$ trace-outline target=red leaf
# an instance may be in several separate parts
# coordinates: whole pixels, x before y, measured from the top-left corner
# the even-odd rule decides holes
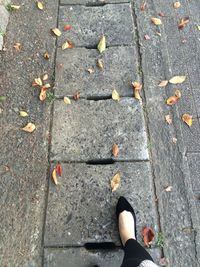
[[[155,235],[153,229],[146,226],[145,226],[142,231],[143,237],[143,239],[145,246],[149,247],[154,239],[155,237]]]
[[[72,26],[68,24],[64,26],[64,31],[67,31],[72,29]]]
[[[56,168],[55,166],[56,172],[59,176],[62,176],[62,168],[60,164],[61,163],[57,163]]]

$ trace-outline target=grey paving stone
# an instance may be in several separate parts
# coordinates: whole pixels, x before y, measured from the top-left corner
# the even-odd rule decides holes
[[[64,51],[58,48],[56,63],[57,61],[55,92],[56,96],[73,95],[78,89],[80,92],[82,97],[111,96],[112,90],[115,88],[121,96],[133,96],[133,90],[131,84],[132,81],[138,80],[138,65],[136,52],[134,47],[111,47],[106,50],[106,52],[101,56],[97,50],[91,49],[80,48]],[[100,70],[97,66],[97,59],[102,59],[105,67],[104,70]],[[91,74],[87,71],[91,67],[95,72]],[[62,67],[58,67],[62,65]]]
[[[64,25],[68,24],[72,25],[72,30],[63,33],[58,39],[58,44],[61,45],[68,39],[74,42],[76,46],[91,47],[95,47],[98,45],[101,35],[104,34],[107,40],[107,46],[122,45],[133,45],[133,39],[134,35],[133,20],[131,10],[131,5],[127,3],[128,4],[119,4],[117,5],[113,4],[97,7],[87,7],[79,5],[75,6],[61,6],[59,16],[59,28],[63,29]]]
[[[200,178],[199,180],[200,174],[200,153],[188,153],[187,156],[189,166],[190,170],[192,184],[193,190],[195,190],[200,191]]]
[[[52,131],[52,141],[51,158],[52,160],[71,161],[85,161],[92,160],[111,159],[111,150],[114,143],[118,144],[120,152],[119,153],[118,160],[144,160],[148,159],[147,139],[146,134],[143,114],[141,104],[133,98],[123,98],[118,102],[111,99],[109,100],[91,101],[85,100],[72,101],[72,105],[66,105],[63,100],[56,100],[54,106],[54,119]]]
[[[153,190],[151,172],[149,163],[145,162],[141,163],[117,163],[109,165],[88,165],[84,163],[76,164],[62,164],[63,176],[59,180],[59,185],[56,187],[51,181],[49,192],[46,223],[45,238],[45,246],[57,245],[61,246],[74,245],[83,245],[88,242],[113,242],[119,245],[119,241],[115,215],[115,206],[120,195],[127,197],[134,207],[136,212],[137,217],[138,233],[139,239],[141,242],[141,230],[144,225],[151,226],[157,233],[157,220],[155,208],[155,200],[153,194]],[[120,172],[121,180],[121,184],[117,191],[111,192],[110,184],[111,178],[118,172]]]
[[[61,4],[73,4],[71,5],[76,4],[85,5],[100,4],[115,3],[121,3],[125,2],[123,3],[132,2],[129,0],[61,0]]]
[[[45,249],[45,254],[44,267],[85,267],[98,265],[100,267],[108,266],[111,267],[117,267],[121,265],[123,258],[123,250],[120,249],[111,251],[87,251],[86,249],[82,248],[70,248],[68,249],[62,249],[58,250],[54,249]],[[152,256],[157,264],[159,261],[159,257],[157,256],[161,254],[154,249],[149,249],[148,251]],[[156,258],[155,256],[156,253]]]
[[[4,49],[3,48],[3,36],[6,32],[6,28],[8,23],[9,15],[9,13],[4,6],[0,3],[0,50]]]

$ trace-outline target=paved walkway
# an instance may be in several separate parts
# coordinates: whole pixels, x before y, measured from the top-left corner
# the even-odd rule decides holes
[[[115,204],[120,195],[126,196],[134,206],[138,217],[139,242],[142,242],[141,230],[146,225],[154,229],[156,237],[149,251],[158,264],[161,257],[168,259],[168,266],[194,267],[199,266],[200,253],[199,218],[200,129],[199,80],[200,75],[199,60],[200,16],[198,11],[200,7],[198,0],[190,1],[182,0],[180,9],[173,9],[173,1],[149,0],[144,11],[141,11],[142,0],[131,3],[127,0],[94,1],[76,0],[47,1],[45,11],[38,11],[30,0],[25,0],[22,11],[11,15],[6,42],[7,51],[2,54],[2,95],[7,95],[7,101],[1,104],[2,114],[1,151],[3,156],[1,160],[0,171],[2,177],[1,196],[3,208],[0,214],[2,225],[0,240],[1,265],[5,267],[22,266],[68,267],[111,266],[120,266],[123,256],[119,241],[115,219]],[[54,86],[55,101],[51,104],[38,102],[38,92],[30,87],[30,81],[47,71]],[[27,120],[36,123],[36,130],[31,136],[18,130],[25,122],[17,115],[20,109],[28,109],[30,116]],[[165,88],[157,87],[160,81],[169,79],[176,75],[187,75],[186,81],[180,85],[169,85]],[[116,245],[115,249],[105,251],[99,248],[95,250],[86,249],[88,243],[96,244],[100,242],[111,242]],[[167,106],[165,100],[172,95],[177,87],[181,90],[182,96],[179,102],[172,107]],[[141,102],[133,98],[132,81],[140,81],[143,85]],[[56,187],[51,178],[51,173],[57,162],[61,164],[63,172]],[[62,30],[65,24],[72,24],[72,29],[63,33],[60,37],[56,38],[49,34],[49,29],[57,27]],[[110,181],[118,171],[121,177],[121,185],[115,192],[111,192]],[[100,54],[96,48],[102,34],[106,35],[107,45],[106,51]],[[180,120],[183,113],[193,114],[193,124],[190,128]],[[190,16],[190,23],[181,31],[177,30],[180,19]],[[67,39],[75,42],[75,48],[62,50],[61,46]],[[159,17],[163,24],[157,27],[151,23],[150,17]],[[119,156],[113,157],[111,151],[114,143],[119,145]],[[22,42],[22,50],[19,54],[12,48],[15,42]],[[119,102],[111,98],[113,88],[117,90],[121,98]],[[169,126],[165,121],[166,114],[171,114],[174,122]],[[46,50],[50,52],[50,60],[46,61],[41,57]],[[104,62],[104,69],[100,70],[96,65],[98,58]],[[72,104],[66,105],[63,100],[64,95],[70,97]],[[73,101],[73,95],[80,91],[80,99]],[[163,246],[159,245],[161,236],[165,236]],[[164,189],[170,186],[172,191],[168,192]],[[88,72],[89,68],[94,70],[93,74]],[[16,22],[16,30],[11,29]]]

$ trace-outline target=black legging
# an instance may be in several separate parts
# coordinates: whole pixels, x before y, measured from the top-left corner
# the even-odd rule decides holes
[[[124,249],[125,254],[124,257],[121,267],[138,267],[142,261],[146,260],[150,260],[153,261],[152,257],[149,254],[137,241],[133,239],[129,239],[126,243]]]

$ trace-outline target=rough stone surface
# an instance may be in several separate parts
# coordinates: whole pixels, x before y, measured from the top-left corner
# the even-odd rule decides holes
[[[107,42],[107,46],[122,45],[133,45],[134,30],[133,25],[133,21],[130,4],[119,4],[117,5],[112,4],[99,7],[87,7],[79,5],[75,6],[60,6],[59,23],[59,28],[62,29],[66,23],[72,25],[72,30],[65,32],[59,37],[58,42],[60,46],[68,39],[74,42],[75,46],[92,47],[97,47],[102,34],[106,35]],[[80,20],[77,18],[81,18]]]
[[[102,4],[113,3],[124,3],[122,2],[127,3],[131,1],[129,0],[61,0],[61,4],[69,4],[73,5],[74,4],[89,5],[92,4],[90,5],[95,4],[93,5],[97,4],[101,4],[104,5]]]
[[[123,98],[118,102],[111,100],[92,101],[84,100],[73,101],[71,105],[66,105],[63,100],[59,100],[55,101],[54,110],[54,121],[52,131],[52,141],[51,158],[52,160],[71,161],[82,161],[107,159],[111,159],[111,151],[113,143],[117,143],[119,147],[119,153],[118,160],[144,160],[148,159],[147,139],[145,130],[144,119],[142,112],[142,108],[139,102],[132,98]]]
[[[189,166],[191,175],[192,185],[194,191],[200,191],[200,178],[199,180],[200,174],[200,153],[188,153],[187,156]]]
[[[6,28],[8,23],[9,13],[4,6],[0,3],[0,50],[4,49],[3,48],[3,36],[6,32]]]
[[[56,96],[73,95],[78,89],[80,92],[82,97],[111,96],[112,90],[115,88],[121,96],[133,96],[133,89],[131,83],[133,81],[138,80],[138,65],[136,52],[134,47],[110,47],[101,56],[96,49],[92,49],[78,48],[65,51],[58,49],[57,54],[56,67],[56,79],[55,92]],[[104,70],[100,70],[97,66],[97,59],[102,59],[104,63]],[[90,74],[88,71],[91,67],[95,72]]]
[[[83,245],[88,242],[113,242],[119,245],[119,241],[115,215],[115,206],[120,195],[127,197],[134,207],[137,216],[138,234],[139,239],[141,242],[141,230],[144,225],[151,226],[157,232],[157,226],[155,206],[155,200],[153,195],[152,178],[150,174],[150,167],[149,163],[117,163],[109,165],[88,165],[84,163],[78,164],[62,164],[63,174],[59,181],[57,188],[51,181],[50,185],[47,211],[47,215],[45,235],[45,246],[57,245],[61,246],[72,245]],[[117,172],[120,172],[121,180],[121,185],[115,192],[111,192],[110,182],[112,178]]]
[[[85,267],[98,265],[99,267],[110,266],[108,267],[113,267],[120,266],[122,262],[123,258],[123,250],[119,249],[114,250],[110,251],[87,251],[86,249],[82,248],[71,248],[69,249],[58,249],[60,250],[52,249],[45,249],[45,254],[44,267]],[[154,249],[149,249],[148,251],[152,256],[156,263],[158,263],[159,262],[160,254],[158,250]]]

